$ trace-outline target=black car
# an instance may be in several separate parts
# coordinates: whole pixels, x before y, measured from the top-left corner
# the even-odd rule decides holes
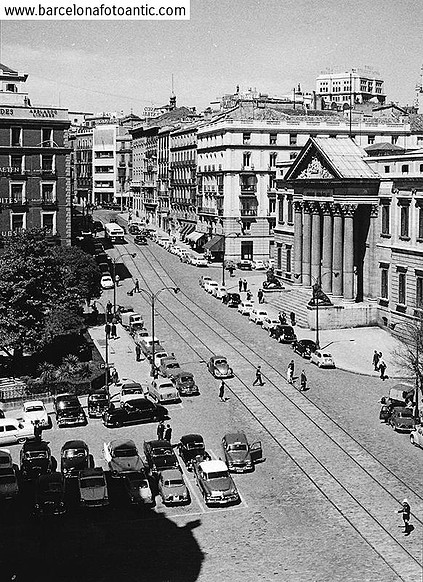
[[[109,404],[109,399],[107,391],[104,389],[100,389],[88,395],[87,403],[88,409],[88,414],[89,418],[101,418],[104,412],[108,410]]]
[[[206,452],[203,437],[198,434],[189,434],[182,436],[178,445],[178,451],[188,470],[192,471],[192,463],[195,461],[200,462],[211,459],[210,455]]]
[[[140,233],[141,229],[140,225],[136,223],[132,224],[129,224],[128,227],[128,232],[133,235],[137,235]]]
[[[239,269],[246,270],[252,270],[252,261],[248,259],[242,259],[242,260],[238,262],[237,266]]]
[[[241,302],[241,298],[239,294],[237,293],[228,293],[222,298],[222,302],[230,307],[232,307],[237,308],[238,306]]]
[[[167,440],[153,440],[151,441],[144,441],[144,453],[151,473],[157,473],[165,469],[173,468],[180,469],[179,463],[172,446]]]
[[[291,344],[294,351],[304,358],[310,359],[312,353],[316,351],[317,347],[315,342],[311,340],[307,339],[295,341]]]
[[[56,420],[58,427],[81,425],[85,426],[87,423],[87,419],[84,411],[77,396],[70,394],[63,394],[55,397],[54,404],[56,415]]]
[[[134,243],[138,245],[148,245],[148,242],[146,236],[142,235],[136,235],[134,239]]]
[[[277,340],[281,343],[291,343],[296,341],[297,337],[292,326],[286,325],[277,325],[269,330],[269,335]]]
[[[53,473],[40,476],[36,482],[35,495],[35,506],[34,511],[36,515],[61,515],[65,513],[66,509],[64,499],[64,482],[61,473],[57,472],[53,472]]]
[[[125,402],[121,407],[115,407],[112,403],[107,411],[103,413],[102,421],[105,426],[111,428],[121,427],[121,426],[162,420],[168,417],[167,409],[150,401],[145,398],[140,398]]]
[[[20,470],[22,478],[28,480],[32,480],[37,478],[41,475],[50,473],[55,469],[50,449],[47,442],[36,439],[25,441],[20,452]]]
[[[80,470],[91,467],[93,464],[91,456],[89,454],[89,450],[87,444],[81,440],[73,440],[65,442],[61,450],[61,471],[64,477],[67,478],[77,477]]]

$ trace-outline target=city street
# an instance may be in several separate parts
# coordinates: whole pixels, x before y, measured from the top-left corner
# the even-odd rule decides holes
[[[290,346],[275,342],[258,326],[206,293],[197,283],[203,273],[220,280],[217,266],[201,270],[184,263],[149,240],[148,247],[136,247],[127,235],[125,245],[116,245],[109,254],[125,263],[130,275],[117,288],[117,304],[130,304],[143,315],[149,331],[151,306],[143,293],[126,296],[138,277],[141,287],[153,292],[166,287],[180,287],[180,294],[162,291],[156,302],[155,334],[168,352],[174,352],[182,368],[194,373],[201,394],[168,406],[174,445],[184,433],[201,433],[212,458],[222,457],[221,438],[228,430],[243,429],[251,442],[261,440],[265,459],[251,474],[233,476],[242,498],[240,505],[224,508],[207,508],[191,473],[183,472],[193,500],[189,506],[165,508],[157,496],[157,506],[145,512],[123,504],[117,484],[112,484],[111,508],[89,512],[72,506],[64,519],[39,521],[27,518],[28,507],[17,509],[19,520],[14,520],[14,508],[5,519],[2,556],[7,556],[8,568],[16,570],[18,580],[29,580],[34,567],[45,555],[45,580],[78,580],[81,571],[85,580],[171,580],[212,582],[218,580],[382,580],[420,580],[423,497],[420,493],[423,483],[420,467],[422,451],[411,446],[408,435],[396,434],[378,420],[379,400],[394,383],[337,370],[321,370],[292,353]],[[109,430],[98,420],[90,420],[85,428],[53,429],[45,434],[57,459],[64,441],[78,437],[86,441],[98,467],[104,466],[103,443],[119,437],[132,438],[142,452],[143,441],[155,438],[156,423]],[[111,359],[121,375],[145,383],[150,380],[147,361],[136,363],[132,339],[121,329],[119,339],[111,342]],[[234,379],[227,380],[226,403],[218,399],[219,382],[208,373],[206,363],[212,354],[224,354],[234,370]],[[304,394],[286,382],[286,369],[291,357],[295,362],[295,377],[305,368],[310,389]],[[401,516],[396,513],[404,496],[411,502],[413,532],[407,538],[401,532]],[[265,386],[252,388],[256,366],[261,364]],[[106,290],[100,300],[104,305],[114,292]],[[10,447],[17,463],[20,446]]]

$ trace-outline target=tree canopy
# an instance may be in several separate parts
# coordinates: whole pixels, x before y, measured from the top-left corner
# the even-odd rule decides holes
[[[9,353],[34,352],[42,348],[57,336],[72,333],[83,327],[83,303],[100,295],[100,272],[93,258],[77,248],[52,247],[47,243],[45,230],[34,229],[14,235],[6,241],[4,252],[0,257],[0,330],[2,348]]]

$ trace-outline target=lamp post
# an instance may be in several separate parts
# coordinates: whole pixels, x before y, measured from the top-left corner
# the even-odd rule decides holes
[[[233,234],[234,236],[233,238],[241,236],[239,232],[232,232],[230,233],[221,235],[223,239],[223,248],[222,269],[222,286],[225,286],[225,262],[226,242],[226,238],[230,238]]]
[[[116,290],[117,284],[120,279],[116,280],[116,263],[118,259],[124,256],[130,256],[135,259],[136,253],[132,253],[126,252],[128,253],[124,253],[117,258],[112,257],[113,267],[113,312],[114,316],[116,316],[116,312],[117,294]]]
[[[109,397],[110,396],[109,391],[109,340],[107,332],[107,310],[104,306],[100,301],[96,301],[95,304],[100,304],[100,305],[103,309],[105,316],[105,327],[104,325],[105,333],[105,358],[106,378],[106,389]]]
[[[145,293],[149,299],[151,304],[151,311],[152,333],[152,353],[151,372],[151,376],[155,379],[157,376],[155,362],[155,302],[158,295],[163,291],[168,290],[172,291],[176,294],[180,291],[180,287],[163,287],[154,293],[141,287],[139,291]]]

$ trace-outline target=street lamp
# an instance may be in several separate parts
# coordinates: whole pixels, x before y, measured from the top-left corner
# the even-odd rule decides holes
[[[223,239],[223,249],[222,270],[222,286],[225,286],[225,262],[226,242],[226,238],[230,238],[232,235],[236,235],[233,238],[241,236],[239,232],[231,232],[227,234],[221,234],[221,235]]]
[[[94,304],[100,304],[104,311],[105,317],[105,356],[106,378],[106,388],[108,395],[109,396],[110,396],[109,391],[109,345],[108,340],[109,340],[107,332],[107,310],[101,302],[97,300]]]
[[[156,368],[155,363],[155,302],[158,295],[163,291],[168,290],[172,291],[176,294],[180,291],[180,287],[163,287],[154,293],[141,287],[139,291],[145,293],[149,299],[151,304],[151,310],[152,332],[152,354],[151,371],[151,375],[154,379],[157,378]]]
[[[130,256],[135,259],[136,253],[132,253],[126,252],[128,253],[123,253],[123,254],[116,258],[112,257],[113,267],[113,312],[115,317],[116,315],[116,301],[117,297],[116,296],[117,294],[116,289],[117,285],[116,276],[116,264],[117,260],[124,256]]]
[[[321,280],[323,276],[332,274],[336,277],[340,276],[338,272],[329,271],[322,274],[317,277],[312,277],[314,282],[313,287],[313,303],[316,307],[316,338],[315,336],[316,349],[320,349],[319,326],[319,293],[322,289],[321,288]]]

